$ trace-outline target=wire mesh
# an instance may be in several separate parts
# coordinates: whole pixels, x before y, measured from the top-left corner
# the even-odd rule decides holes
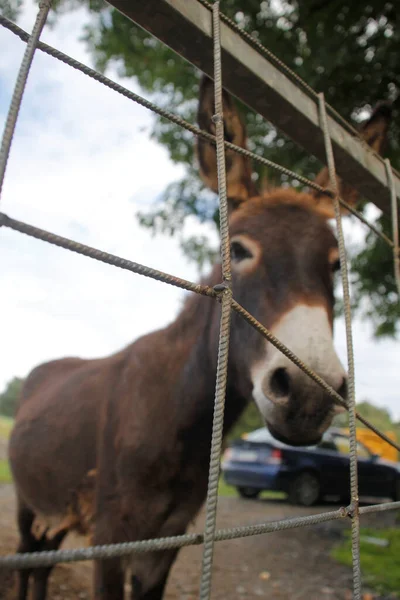
[[[390,162],[386,161],[388,184],[392,201],[393,241],[384,235],[338,196],[333,153],[327,124],[326,111],[339,117],[331,107],[327,107],[322,94],[318,95],[309,87],[309,92],[318,99],[320,125],[323,132],[332,189],[325,189],[283,167],[224,140],[221,67],[220,20],[231,21],[219,12],[219,1],[211,5],[205,0],[198,0],[212,9],[214,55],[215,113],[216,137],[204,131],[133,93],[61,52],[39,41],[50,6],[49,2],[42,1],[31,36],[0,15],[0,24],[19,36],[27,45],[16,84],[3,136],[0,157],[0,193],[2,187],[13,136],[30,67],[37,48],[58,59],[152,111],[216,145],[221,224],[221,250],[223,270],[223,283],[213,288],[188,281],[79,243],[46,231],[0,213],[0,225],[60,247],[129,271],[221,301],[221,315],[214,413],[205,528],[205,532],[185,535],[78,549],[4,556],[0,558],[0,569],[11,568],[19,569],[53,565],[57,563],[109,558],[143,552],[158,551],[203,543],[203,561],[200,594],[201,600],[210,599],[214,542],[267,533],[350,517],[352,521],[353,573],[354,598],[360,600],[361,586],[359,540],[359,515],[400,508],[400,502],[395,502],[358,508],[356,432],[355,425],[357,418],[400,452],[400,446],[356,413],[350,303],[345,246],[341,222],[340,205],[345,206],[393,249],[396,282],[400,291],[397,201]],[[216,530],[217,497],[228,358],[230,318],[233,309],[318,384],[338,403],[347,407],[350,417],[351,463],[351,503],[349,507],[314,515],[230,529]],[[227,148],[274,168],[331,197],[335,208],[344,295],[349,368],[349,401],[345,402],[342,397],[232,298],[225,168],[225,152]],[[264,48],[258,48],[273,58],[282,71],[288,73],[288,68]],[[249,40],[246,33],[245,38],[254,45],[255,40]],[[310,87],[295,78],[300,85]],[[347,130],[353,129],[346,123]]]
[[[201,137],[212,144],[216,144],[215,136],[202,130],[178,116],[164,109],[113,81],[104,75],[85,65],[62,52],[38,40],[37,48],[50,56],[79,71],[100,83],[158,115],[183,128],[197,136]],[[327,189],[279,164],[273,162],[255,153],[224,140],[224,147],[289,177],[297,180],[304,185],[328,197],[332,197],[332,191]],[[343,199],[339,198],[340,203],[388,245],[393,247],[393,242],[372,224],[358,211],[346,203]],[[30,37],[28,33],[4,16],[0,15],[0,24],[7,29],[26,42]]]
[[[219,205],[222,272],[224,289],[222,293],[222,307],[220,325],[216,382],[209,471],[206,510],[202,567],[199,596],[201,600],[207,600],[211,594],[211,586],[218,496],[218,488],[220,472],[220,463],[223,433],[224,412],[228,371],[229,346],[231,317],[232,292],[230,286],[232,277],[231,268],[229,230],[225,159],[221,61],[220,32],[219,1],[216,1],[213,6],[214,83],[215,101],[215,113],[212,118],[216,129],[216,150]]]
[[[27,38],[27,44],[20,68],[17,78],[6,121],[0,151],[0,196],[2,189],[3,183],[13,137],[24,92],[29,73],[39,38],[45,24],[50,7],[50,1],[42,0],[39,4],[39,9],[31,35]]]
[[[335,214],[341,271],[344,305],[348,369],[348,404],[350,439],[350,484],[351,500],[352,534],[353,582],[354,600],[360,600],[361,596],[360,540],[358,484],[357,446],[356,431],[355,382],[354,353],[352,335],[351,306],[347,262],[347,256],[342,225],[340,204],[338,199],[339,193],[332,146],[327,119],[324,95],[320,93],[319,98],[319,105],[320,125],[323,131],[330,183],[335,195],[333,199]]]

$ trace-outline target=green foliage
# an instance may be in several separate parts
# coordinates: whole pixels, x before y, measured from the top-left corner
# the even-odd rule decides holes
[[[395,336],[398,321],[400,316],[400,306],[394,277],[393,256],[391,248],[373,233],[369,231],[366,241],[366,246],[352,260],[353,282],[353,299],[357,308],[359,308],[364,316],[373,322],[377,336]],[[379,227],[388,237],[392,237],[390,220],[385,216],[381,216],[378,220]]]
[[[389,411],[385,408],[376,406],[371,402],[365,399],[364,401],[357,403],[357,412],[362,416],[368,420],[381,431],[393,431],[400,442],[400,423],[393,420]],[[349,427],[349,422],[348,413],[346,412],[335,417],[333,425],[337,427]],[[357,428],[360,429],[365,428],[365,425],[357,420]]]
[[[24,380],[15,376],[6,386],[5,390],[0,394],[0,415],[3,415],[7,417],[12,417],[14,416],[18,400]]]
[[[11,483],[12,479],[11,471],[7,460],[2,459],[1,461],[0,459],[0,484],[9,483]]]
[[[383,99],[393,99],[393,119],[387,153],[395,167],[400,167],[399,72],[400,30],[394,2],[371,1],[350,3],[346,0],[283,0],[279,2],[252,0],[225,0],[222,8],[239,26],[255,37],[316,90],[323,91],[327,100],[345,118],[359,120],[361,114]],[[105,70],[111,65],[117,68],[119,76],[136,79],[144,92],[160,105],[192,122],[196,120],[199,73],[188,63],[146,32],[136,26],[118,12],[99,0],[85,0],[93,19],[86,31],[85,39],[98,69]],[[172,160],[186,165],[187,172],[183,179],[169,187],[146,214],[139,215],[140,222],[154,230],[173,235],[181,232],[186,216],[191,215],[218,223],[215,198],[203,189],[198,180],[195,165],[193,136],[162,118],[155,118],[151,136],[167,148]],[[372,319],[377,335],[395,335],[400,309],[395,297],[390,253],[371,233],[362,252],[353,261],[355,305],[364,316]],[[248,129],[250,149],[311,178],[317,173],[320,167],[317,161],[286,138],[272,126],[246,107],[242,106]],[[189,256],[203,264],[213,255],[214,249],[207,244],[203,253],[199,250],[200,240],[190,240],[182,246]],[[258,179],[268,178],[272,184],[299,184],[258,165],[254,165]],[[57,11],[65,11],[77,5],[77,0],[58,0],[55,4]],[[0,0],[12,6],[17,9],[19,0]],[[387,225],[381,219],[377,226],[387,230]]]
[[[239,420],[232,429],[227,437],[228,442],[235,439],[240,438],[242,434],[252,431],[255,429],[266,426],[254,402],[251,402],[246,409]]]
[[[0,14],[9,19],[15,20],[18,15],[24,0],[0,0]]]
[[[0,416],[0,440],[8,440],[9,437],[13,426],[14,420],[8,417]]]
[[[389,411],[385,408],[376,406],[366,399],[364,401],[357,403],[357,412],[362,416],[367,419],[380,430],[386,431],[395,429],[396,425],[393,421]],[[335,418],[334,425],[338,427],[348,427],[349,425],[348,412],[342,413]],[[357,422],[357,428],[365,428],[364,424],[360,422]]]
[[[344,0],[319,1],[310,0],[299,3],[292,0],[275,3],[254,1],[226,0],[223,7],[225,13],[265,45],[315,89],[324,91],[327,100],[346,118],[357,117],[363,109],[369,110],[380,98],[396,100],[400,81],[397,58],[400,47],[400,33],[393,4],[370,0],[366,3],[349,3]],[[87,39],[98,67],[104,69],[110,64],[117,65],[119,74],[126,77],[135,77],[143,89],[152,95],[157,102],[192,122],[195,118],[198,89],[198,75],[190,65],[141,29],[137,29],[116,11],[101,14],[87,31]],[[142,224],[172,234],[181,228],[185,215],[197,215],[201,220],[210,219],[217,221],[215,199],[203,191],[195,178],[192,136],[162,119],[156,119],[152,136],[167,147],[173,161],[187,163],[187,176],[167,190],[146,216],[140,215]],[[395,295],[390,252],[373,235],[369,235],[363,252],[352,262],[355,276],[355,304],[365,316],[372,318],[377,335],[395,335],[399,308]],[[320,168],[319,164],[257,115],[242,106],[246,118],[251,149],[302,174],[313,177]],[[388,154],[396,167],[400,165],[398,106],[395,102]],[[253,165],[259,178],[267,177],[275,184],[297,184],[258,165]],[[203,253],[199,252],[199,244],[190,242],[183,246],[190,257],[203,262],[213,251],[207,245]]]
[[[396,528],[377,530],[361,528],[361,537],[371,537],[385,539],[390,543],[387,547],[377,546],[361,539],[360,552],[362,574],[364,583],[382,594],[395,593],[393,597],[398,598],[400,587],[400,574],[398,558],[400,551],[400,529]],[[337,561],[350,567],[352,565],[351,542],[351,534],[347,532],[346,540],[332,551],[332,555]]]

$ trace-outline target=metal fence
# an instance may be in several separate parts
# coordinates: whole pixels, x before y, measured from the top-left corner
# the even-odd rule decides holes
[[[43,51],[198,136],[216,145],[220,209],[221,237],[221,252],[223,281],[213,288],[191,282],[79,243],[17,220],[0,212],[0,225],[102,262],[216,299],[222,305],[208,489],[206,507],[206,519],[204,532],[171,537],[79,549],[12,555],[0,557],[0,569],[18,568],[19,569],[53,565],[57,563],[109,558],[150,551],[177,548],[190,545],[203,544],[203,558],[200,591],[201,600],[210,599],[214,542],[307,526],[337,519],[350,518],[352,527],[353,584],[354,600],[361,600],[361,585],[359,531],[359,515],[400,508],[400,501],[359,508],[357,473],[356,420],[360,421],[399,451],[399,445],[379,431],[356,411],[350,299],[345,245],[339,204],[344,205],[388,245],[392,248],[396,283],[400,295],[400,269],[397,198],[400,182],[398,175],[394,173],[388,160],[384,162],[385,180],[377,158],[363,147],[360,140],[349,143],[355,132],[325,101],[323,94],[317,94],[267,50],[221,13],[218,1],[211,5],[205,0],[192,0],[184,5],[180,1],[162,0],[166,7],[178,11],[184,6],[207,11],[210,17],[206,28],[211,32],[213,52],[213,76],[215,83],[215,137],[126,89],[104,76],[39,40],[51,5],[50,0],[41,0],[33,31],[30,35],[1,15],[0,24],[21,38],[27,45],[18,76],[5,127],[0,153],[0,194],[2,187],[13,136],[29,71],[36,49]],[[351,501],[349,506],[315,515],[228,529],[216,530],[217,499],[226,387],[231,310],[236,312],[326,391],[334,401],[346,407],[349,411],[350,431],[350,475]],[[346,401],[296,356],[232,297],[231,282],[228,218],[225,171],[225,148],[239,153],[290,176],[331,198],[335,209],[344,298],[348,364],[348,401]],[[222,100],[221,47],[221,23],[241,38],[246,44],[267,58],[283,77],[289,77],[296,87],[305,90],[317,110],[319,131],[322,136],[331,185],[331,189],[325,189],[283,167],[224,140]],[[355,179],[362,169],[368,172],[367,180],[378,194],[377,205],[384,208],[391,207],[393,239],[389,239],[339,197],[332,143],[333,135],[336,155],[340,141],[336,132],[340,122],[345,131],[345,155],[355,169]],[[148,3],[125,3],[115,0],[111,3],[122,11],[128,4],[140,13]],[[369,153],[368,168],[362,165],[364,153]],[[390,198],[389,206],[385,194]]]

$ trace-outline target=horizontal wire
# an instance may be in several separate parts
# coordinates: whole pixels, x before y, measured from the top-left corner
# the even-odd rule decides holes
[[[83,244],[9,217],[3,213],[0,213],[0,227],[4,226],[37,239],[107,264],[175,286],[190,291],[206,296],[212,297],[216,297],[217,293],[211,287],[193,283],[191,282],[129,260]]]
[[[7,555],[0,557],[0,569],[20,569],[49,566],[59,563],[75,562],[99,559],[106,559],[125,556],[135,553],[150,552],[203,544],[203,534],[197,533],[176,536],[116,544],[92,546],[67,550],[48,551]],[[307,516],[297,517],[264,523],[217,530],[215,534],[215,541],[223,541],[299,528],[351,517],[351,507],[342,507],[336,510]],[[360,515],[400,509],[400,501],[366,506],[359,509]]]
[[[4,226],[34,238],[108,264],[120,268],[202,295],[219,299],[221,292],[211,287],[191,282],[97,249],[12,218],[0,212],[0,227]],[[348,409],[346,401],[326,382],[304,363],[241,305],[233,298],[231,307],[239,314],[254,328],[277,348],[314,381],[327,392],[334,401]],[[357,413],[357,419],[390,445],[400,452],[400,446],[388,437],[365,418]]]
[[[19,69],[4,128],[0,150],[0,196],[2,190],[6,170],[19,113],[30,70],[39,38],[45,25],[50,8],[50,2],[43,1],[39,3],[39,9],[31,35],[28,34],[27,43],[22,61]]]
[[[182,118],[158,106],[146,99],[122,86],[100,73],[47,44],[43,42],[39,42],[37,48],[56,59],[81,72],[100,83],[168,120],[215,145],[216,145],[216,137],[210,133],[200,129]],[[331,197],[333,192],[322,187],[310,180],[280,165],[227,141],[224,141],[225,147],[236,152],[292,177],[316,190],[321,193]],[[30,35],[11,21],[0,15],[0,24],[19,37],[22,41],[26,42]]]
[[[243,29],[229,17],[223,13],[220,14],[221,20],[226,24],[248,43],[263,55],[283,73],[302,87],[312,99],[318,100],[318,93],[303,79],[294,71],[267,48],[256,38]],[[354,126],[345,119],[330,105],[326,104],[328,111],[352,134],[357,137],[365,144],[365,140],[361,138],[360,133]],[[209,10],[212,11],[212,4],[206,0],[196,0]]]
[[[79,71],[100,83],[149,110],[185,129],[193,134],[206,140],[213,145],[217,145],[215,136],[195,126],[178,116],[158,106],[115,82],[91,68],[43,42],[39,41],[37,48],[56,59]],[[301,183],[329,197],[333,197],[332,191],[319,185],[287,168],[250,151],[225,140],[223,145],[228,149],[295,179]],[[366,220],[361,213],[346,203],[343,199],[339,198],[340,203],[383,240],[393,248],[393,243],[389,238]],[[29,34],[4,16],[0,15],[0,24],[25,42],[29,39]]]
[[[318,101],[318,93],[299,75],[262,44],[259,40],[242,28],[224,13],[220,13],[222,21],[227,25],[261,54],[265,56],[281,73],[287,75],[289,79],[299,84],[312,100]],[[351,134],[359,140],[365,147],[371,151],[371,148],[366,141],[361,135],[360,132],[335,109],[328,103],[326,103],[327,112],[347,130]],[[212,4],[206,0],[196,0],[209,10],[212,11]],[[381,158],[377,153],[373,151],[376,156]]]

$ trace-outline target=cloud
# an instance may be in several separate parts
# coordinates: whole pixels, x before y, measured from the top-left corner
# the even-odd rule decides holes
[[[14,217],[85,243],[188,279],[196,279],[198,270],[181,255],[178,240],[161,237],[154,238],[136,223],[135,212],[154,201],[169,183],[181,175],[181,169],[171,163],[165,150],[150,139],[146,133],[153,117],[148,111],[42,53],[37,51],[28,83],[7,171],[0,209]],[[2,318],[0,388],[15,375],[24,376],[35,364],[64,355],[99,356],[114,352],[140,335],[168,323],[178,312],[185,293],[177,289],[85,258],[3,228],[0,232],[0,254],[2,258],[0,307]],[[377,343],[371,340],[370,327],[355,320],[354,335],[356,357],[357,395],[359,399],[366,397],[389,409],[400,419],[400,409],[397,397],[397,367],[400,357],[400,350],[394,342]],[[45,29],[42,39],[87,64],[91,61],[78,38],[88,17],[84,9],[60,16],[55,27]],[[5,118],[16,75],[25,45],[8,31],[0,30],[0,115]],[[20,25],[30,30],[37,10],[33,2],[27,2]],[[339,320],[336,329],[335,338],[340,355],[345,362],[345,339],[343,321]],[[347,224],[346,233],[351,241],[363,239],[360,227]],[[138,92],[134,82],[124,80],[123,84]],[[187,225],[191,233],[200,226],[192,221]]]

